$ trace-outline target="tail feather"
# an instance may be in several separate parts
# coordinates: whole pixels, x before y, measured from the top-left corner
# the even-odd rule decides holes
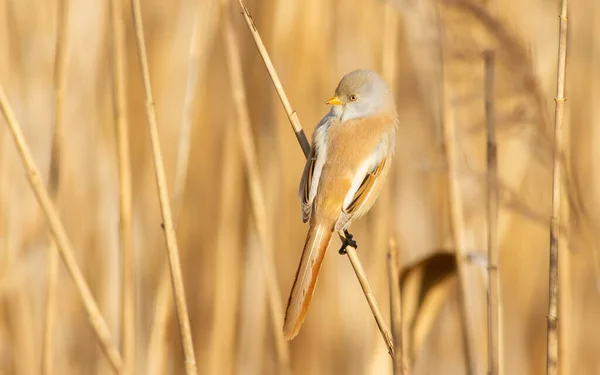
[[[314,292],[323,259],[330,242],[333,233],[330,227],[319,225],[311,225],[308,232],[301,259],[292,288],[287,305],[284,325],[283,329],[285,338],[289,340],[293,339],[298,333],[303,323],[308,310],[308,307]]]

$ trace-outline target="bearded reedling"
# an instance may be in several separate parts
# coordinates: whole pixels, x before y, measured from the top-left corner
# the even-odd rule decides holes
[[[298,334],[307,313],[324,257],[334,231],[343,231],[341,254],[347,246],[356,247],[356,243],[347,229],[354,221],[367,213],[378,197],[389,170],[394,149],[397,124],[397,112],[392,92],[384,80],[374,71],[360,69],[349,73],[340,80],[333,97],[325,103],[332,106],[330,111],[318,124],[313,134],[312,145],[300,183],[299,193],[302,203],[302,218],[304,223],[309,222],[309,228],[298,269],[288,302],[283,330],[286,339],[291,340]]]

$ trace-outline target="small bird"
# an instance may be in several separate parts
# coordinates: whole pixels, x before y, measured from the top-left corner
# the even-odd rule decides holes
[[[398,120],[393,94],[383,78],[371,70],[359,69],[349,73],[342,78],[335,91],[335,95],[325,102],[332,108],[319,123],[313,133],[312,146],[305,165],[299,188],[299,194],[302,204],[302,220],[310,223],[300,262],[288,301],[283,329],[285,338],[290,341],[297,335],[303,323],[315,288],[322,263],[334,231],[344,233],[345,237],[340,235],[343,245],[340,254],[345,251],[346,246],[357,246],[347,229],[353,221],[367,213],[378,197],[389,170],[395,144],[395,136]]]

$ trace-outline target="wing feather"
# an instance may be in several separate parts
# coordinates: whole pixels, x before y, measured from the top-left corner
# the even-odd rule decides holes
[[[313,200],[316,195],[320,177],[327,155],[327,134],[329,126],[336,120],[332,113],[328,113],[318,124],[313,134],[313,140],[310,152],[305,165],[299,188],[299,195],[301,199],[302,207],[302,218],[304,223],[308,222],[312,213]]]
[[[302,206],[302,219],[305,224],[310,219],[312,208],[312,201],[314,196],[311,198],[311,190],[313,179],[317,158],[315,154],[315,147],[312,147],[306,162],[300,185],[300,195]]]
[[[363,215],[368,211],[375,201],[379,194],[381,186],[387,175],[388,170],[387,166],[389,157],[385,157],[370,171],[365,176],[362,182],[354,194],[349,204],[345,207],[344,207],[336,225],[336,230],[340,230],[346,227],[350,221],[355,219]]]

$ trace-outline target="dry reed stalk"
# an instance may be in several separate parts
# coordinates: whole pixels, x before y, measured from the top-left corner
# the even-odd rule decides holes
[[[557,87],[555,101],[554,138],[553,172],[552,185],[552,214],[550,226],[549,265],[549,294],[547,324],[547,346],[546,371],[547,375],[556,375],[558,370],[558,351],[559,347],[558,336],[558,277],[558,257],[560,229],[561,171],[561,163],[560,156],[563,150],[563,137],[562,132],[564,112],[564,101],[566,61],[567,37],[567,0],[562,0],[559,27],[557,82]]]
[[[457,267],[459,304],[463,342],[465,352],[467,375],[473,375],[477,373],[476,361],[477,357],[474,338],[476,337],[473,327],[473,315],[468,306],[472,306],[468,292],[468,285],[467,252],[464,241],[463,235],[465,231],[463,214],[462,209],[463,205],[459,182],[458,159],[458,151],[456,141],[456,134],[453,111],[450,102],[450,96],[444,70],[444,62],[442,62],[442,99],[444,148],[448,171],[448,181],[451,222]],[[445,52],[441,51],[442,59]]]
[[[242,169],[237,131],[234,122],[230,121],[225,132],[222,160],[224,161],[220,185],[221,191],[217,240],[215,294],[213,313],[214,320],[211,335],[211,353],[208,374],[215,375],[229,375],[235,367],[235,348],[236,320],[238,308],[239,284],[239,229],[242,218],[238,213],[239,207],[243,204],[241,190],[242,182]]]
[[[253,19],[242,0],[237,0],[242,10],[242,13],[264,63],[286,113],[300,145],[305,156],[307,158],[310,150],[310,145],[299,120],[297,113],[292,107],[286,95],[280,80],[272,62],[259,34]]]
[[[226,52],[226,57],[237,119],[241,147],[247,174],[253,215],[257,229],[260,245],[260,252],[268,294],[268,300],[273,326],[273,334],[281,373],[291,373],[289,350],[288,346],[283,336],[282,328],[284,323],[283,304],[276,275],[272,237],[267,224],[267,216],[263,189],[260,179],[256,149],[253,138],[242,73],[242,67],[237,37],[231,23],[231,16],[226,1],[222,1],[223,26]]]
[[[213,0],[209,0],[198,3],[195,16],[192,37],[190,43],[190,53],[181,127],[179,136],[177,158],[173,191],[171,199],[173,208],[173,215],[176,225],[180,220],[181,211],[188,174],[189,157],[192,139],[191,132],[193,117],[193,105],[200,94],[197,90],[198,83],[205,72],[207,56],[205,52],[209,43],[213,40],[216,28],[218,7]],[[169,348],[165,339],[171,316],[170,284],[168,268],[164,268],[160,275],[156,300],[156,309],[153,320],[148,347],[148,362],[147,371],[151,374],[163,374],[166,365],[165,361],[168,356]]]
[[[388,254],[387,258],[390,293],[390,314],[394,347],[393,364],[393,375],[408,375],[408,370],[405,364],[404,357],[402,331],[402,305],[400,283],[400,274],[398,252],[396,240],[394,236],[390,236]]]
[[[380,332],[387,346],[389,354],[394,355],[394,344],[392,335],[384,319],[380,308],[379,307],[365,272],[359,259],[356,249],[350,246],[346,249],[347,254],[370,308],[375,319]]]
[[[158,128],[151,86],[142,19],[140,0],[132,0],[132,8],[134,19],[136,41],[138,53],[138,59],[143,78],[146,101],[146,111],[152,147],[153,161],[155,172],[164,232],[169,261],[174,298],[185,358],[186,374],[197,374],[196,363],[185,293],[178,248],[169,201],[169,196],[161,148],[159,139]]]
[[[110,0],[110,14],[112,30],[112,64],[113,86],[113,106],[117,151],[119,188],[119,242],[121,257],[121,311],[120,322],[122,335],[121,340],[121,348],[126,368],[128,374],[135,374],[136,352],[136,317],[135,258],[132,240],[132,191],[128,121],[126,98],[127,79],[126,74],[126,59],[123,11],[123,0]]]
[[[494,102],[494,80],[495,58],[493,51],[485,51],[484,56],[484,85],[485,105],[487,152],[487,214],[488,282],[487,304],[488,310],[488,375],[500,375],[500,349],[501,345],[500,336],[500,303],[498,265],[499,250],[498,245],[498,195],[497,172],[497,153]]]
[[[296,111],[293,110],[281,83],[252,18],[248,10],[241,0],[237,0],[242,9],[242,13],[265,65],[269,73],[270,77],[283,105],[299,143],[306,158],[310,150],[310,146],[298,118]],[[370,308],[388,348],[389,354],[393,353],[393,347],[390,330],[384,320],[380,309],[376,301],[370,284],[359,259],[355,248],[349,245],[346,249],[348,257],[360,283]]]
[[[29,148],[5,93],[3,85],[0,84],[0,108],[3,113],[26,172],[29,183],[46,217],[58,249],[68,271],[71,276],[80,295],[91,325],[102,349],[116,373],[121,374],[125,373],[122,359],[118,351],[112,342],[112,338],[107,325],[101,314],[90,290],[76,262],[72,245],[51,201],[48,191],[44,188],[39,170],[36,166]]]
[[[52,143],[50,166],[50,178],[48,191],[51,200],[56,204],[60,175],[61,138],[63,123],[63,97],[67,64],[68,36],[66,32],[68,24],[69,6],[69,0],[57,0],[57,32],[55,49],[54,72],[54,131]],[[43,375],[52,374],[54,354],[54,345],[53,340],[55,331],[59,269],[59,255],[54,239],[50,235],[49,242],[47,269],[46,302],[44,328],[42,342],[42,352],[41,371]]]

